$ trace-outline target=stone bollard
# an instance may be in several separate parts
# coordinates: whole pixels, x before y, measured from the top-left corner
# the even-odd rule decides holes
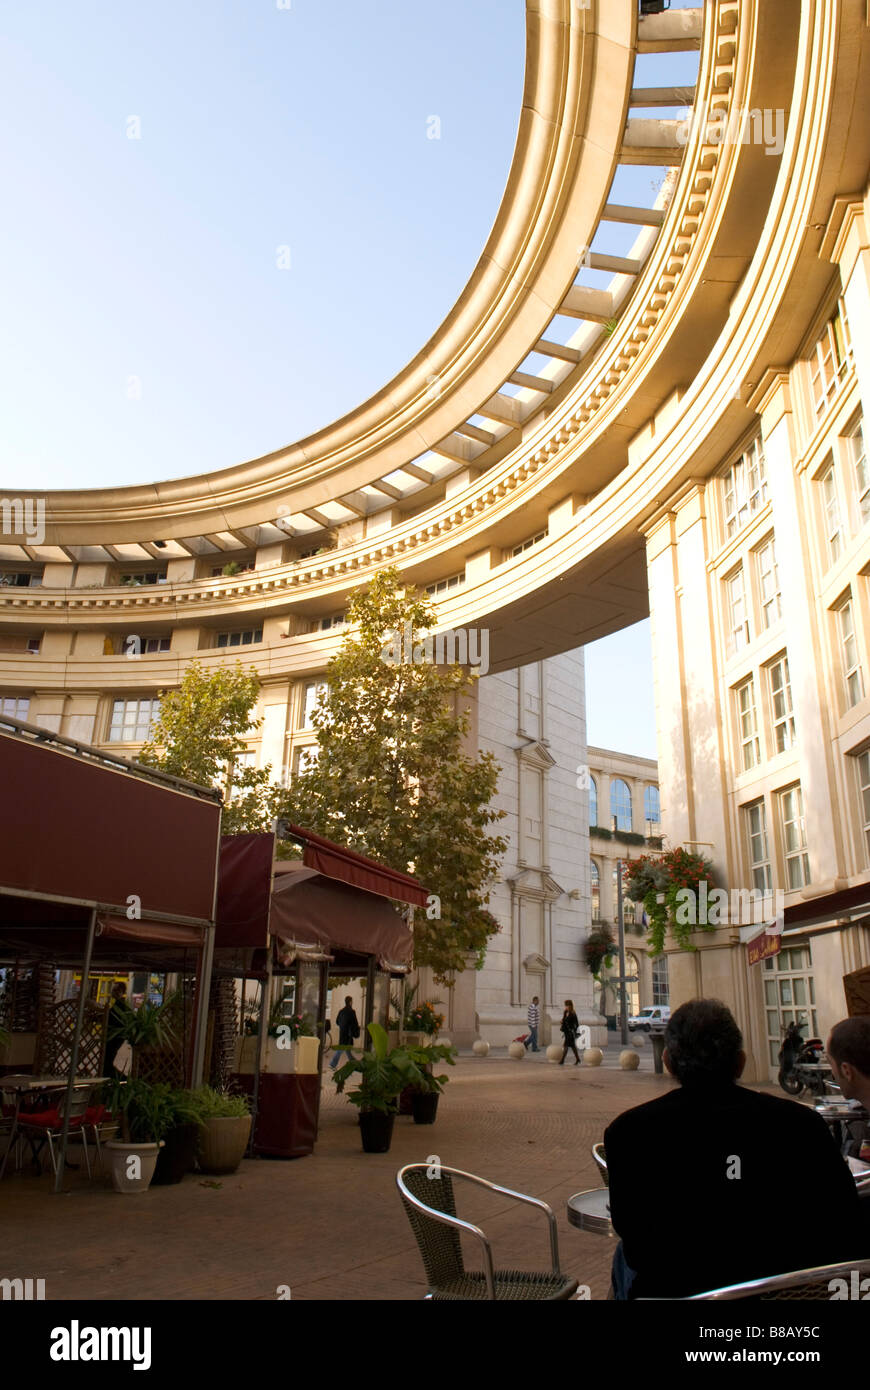
[[[547,1061],[551,1063],[558,1063],[561,1059],[563,1048],[558,1044],[552,1044],[547,1047],[546,1052]]]
[[[509,1044],[508,1052],[510,1057],[515,1060],[524,1059],[526,1050],[523,1043],[514,1041]]]
[[[584,1050],[583,1057],[583,1063],[588,1066],[600,1066],[603,1060],[603,1053],[601,1049],[596,1047],[589,1047]]]
[[[489,1054],[490,1047],[489,1043],[481,1039],[476,1039],[472,1045],[472,1051],[475,1056],[481,1057],[485,1057]]]
[[[621,1069],[626,1070],[636,1070],[639,1066],[639,1056],[636,1050],[631,1047],[621,1051],[619,1057],[619,1061]]]

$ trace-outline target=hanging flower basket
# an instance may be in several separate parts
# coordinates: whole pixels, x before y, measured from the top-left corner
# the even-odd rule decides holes
[[[642,903],[650,927],[647,942],[649,954],[654,957],[663,953],[666,934],[669,928],[680,947],[685,950],[696,950],[690,938],[695,930],[714,931],[717,925],[707,922],[705,905],[713,885],[712,862],[702,855],[678,847],[657,857],[642,856],[628,865],[628,895],[633,901]],[[706,885],[707,893],[701,894],[701,883]]]

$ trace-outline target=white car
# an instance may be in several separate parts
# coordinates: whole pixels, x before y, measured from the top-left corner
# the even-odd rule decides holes
[[[639,1015],[628,1017],[628,1028],[631,1032],[638,1030],[650,1032],[653,1025],[664,1027],[669,1020],[671,1011],[669,1006],[648,1006],[640,1010]]]

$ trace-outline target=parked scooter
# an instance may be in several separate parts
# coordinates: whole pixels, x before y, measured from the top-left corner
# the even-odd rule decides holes
[[[824,1061],[824,1048],[822,1040],[818,1038],[803,1039],[801,1035],[806,1023],[799,1024],[793,1022],[787,1027],[779,1054],[780,1069],[778,1076],[779,1084],[789,1095],[798,1096],[806,1089],[816,1096],[824,1096],[826,1088],[825,1082],[833,1077],[831,1070]]]

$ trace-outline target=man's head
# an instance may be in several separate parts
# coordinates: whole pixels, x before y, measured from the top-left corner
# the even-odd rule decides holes
[[[122,982],[116,982],[112,987],[111,993],[113,998],[118,999],[122,999],[125,997],[127,988],[126,984]]]
[[[353,1001],[351,996],[346,996],[344,1001],[346,1007],[351,1007]]]
[[[683,1005],[672,1015],[665,1030],[663,1059],[668,1070],[684,1087],[722,1085],[735,1082],[742,1073],[746,1060],[741,1033],[730,1010],[718,1000],[696,999]]]
[[[533,996],[532,1001],[533,1004],[537,1005],[539,1001],[539,997],[536,995],[537,996]]]
[[[835,1025],[828,1040],[826,1049],[836,1083],[840,1086],[842,1095],[847,1099],[857,1099],[865,1105],[870,1104],[870,1016],[864,1015],[845,1019]]]

